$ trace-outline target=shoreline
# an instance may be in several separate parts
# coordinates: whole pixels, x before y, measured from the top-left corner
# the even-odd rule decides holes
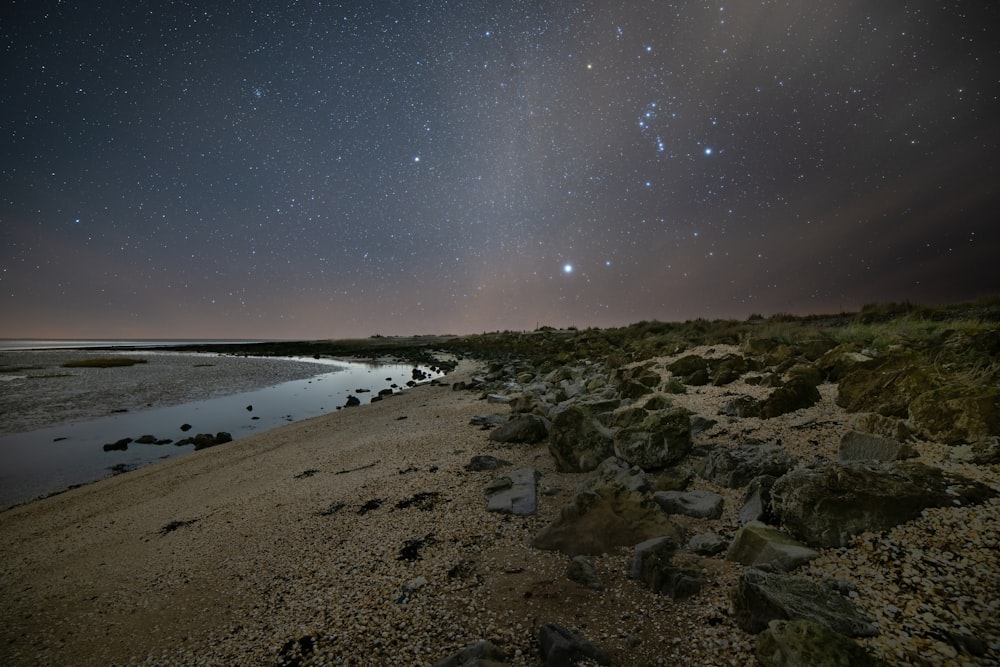
[[[359,411],[339,411],[82,487],[0,513],[0,586],[6,597],[0,653],[8,664],[131,664],[432,664],[474,641],[485,638],[503,648],[511,665],[538,665],[538,625],[555,622],[580,633],[610,652],[616,664],[751,664],[755,638],[735,626],[728,594],[744,567],[720,558],[701,561],[708,585],[687,601],[653,593],[627,575],[631,548],[617,548],[590,560],[604,585],[600,592],[568,580],[566,555],[531,547],[532,539],[560,513],[585,475],[558,472],[546,445],[499,445],[469,421],[475,416],[509,409],[482,401],[479,393],[426,384]],[[876,615],[887,592],[866,588],[917,562],[904,552],[896,563],[882,563],[877,542],[848,561],[851,550],[828,549],[804,575],[857,580],[856,602],[877,621],[883,635],[863,642],[878,655],[921,655],[903,632],[902,620]],[[749,432],[766,439],[781,438],[789,451],[832,456],[848,415],[831,403],[835,385],[823,385],[820,405],[775,420],[729,419],[695,443]],[[498,473],[466,470],[472,455],[503,457],[515,468],[534,467],[542,476],[537,512],[529,517],[487,512],[483,489]],[[930,541],[943,524],[957,534],[964,520],[978,516],[984,531],[996,530],[997,499],[980,506],[932,510],[900,528],[912,542]],[[725,495],[725,512],[719,521],[684,520],[688,535],[735,527],[743,489],[722,489],[698,478],[691,486]],[[705,387],[674,398],[707,417],[724,398],[725,388]],[[483,366],[466,360],[446,380],[467,381]],[[947,448],[927,445],[921,455],[932,464],[943,462]],[[977,567],[995,565],[997,555],[979,551]],[[896,530],[876,539],[891,546]],[[990,664],[988,656],[967,664]]]

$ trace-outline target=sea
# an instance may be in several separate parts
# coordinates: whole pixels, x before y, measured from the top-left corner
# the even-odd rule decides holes
[[[174,444],[196,434],[228,432],[234,441],[294,422],[334,412],[344,407],[349,396],[360,398],[362,408],[380,393],[405,391],[410,383],[430,382],[441,374],[429,368],[397,363],[376,363],[327,358],[249,357],[208,353],[179,353],[156,349],[195,342],[248,342],[244,341],[52,340],[0,340],[0,510],[194,451],[194,446]],[[117,355],[143,360],[134,366],[106,368],[66,368],[66,361]],[[157,444],[138,444],[141,436],[150,436]],[[129,439],[123,449],[108,447]]]

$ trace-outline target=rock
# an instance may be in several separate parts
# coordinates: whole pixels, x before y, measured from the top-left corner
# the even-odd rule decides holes
[[[433,663],[432,667],[501,667],[508,664],[502,651],[488,640],[480,640],[469,645],[457,652],[437,662]]]
[[[916,360],[903,356],[884,360],[876,367],[858,369],[841,377],[838,382],[837,404],[850,412],[874,412],[890,417],[907,418],[910,404],[917,396],[925,392],[932,384],[925,365]]]
[[[802,382],[802,383],[816,387],[822,383],[823,379],[823,375],[819,368],[812,364],[797,364],[786,370],[786,375],[790,381]]]
[[[651,539],[636,545],[630,565],[630,577],[643,581],[654,592],[667,595],[675,599],[681,599],[696,594],[705,582],[692,570],[678,567],[673,564],[673,558],[679,548],[677,541],[673,537],[664,536]]]
[[[847,427],[858,432],[879,436],[902,442],[912,439],[913,434],[906,421],[898,418],[887,417],[876,413],[854,413],[848,421]]]
[[[766,524],[776,523],[770,507],[770,491],[777,478],[772,475],[761,475],[751,480],[746,489],[743,505],[738,512],[738,520],[741,525],[753,521],[760,521]]]
[[[837,632],[850,636],[874,636],[878,634],[876,626],[859,612],[849,600],[834,591],[807,578],[781,574],[770,574],[751,568],[744,571],[737,585],[731,592],[734,618],[738,626],[747,632],[755,634],[764,631],[771,620],[809,620],[825,626]]]
[[[489,436],[489,440],[505,443],[518,443],[533,444],[545,440],[548,436],[548,428],[546,420],[536,415],[528,414],[514,417],[492,431]]]
[[[471,458],[470,463],[465,466],[465,469],[469,471],[488,471],[512,465],[512,463],[489,455],[476,455]]]
[[[724,386],[738,379],[744,374],[750,370],[750,365],[747,359],[740,355],[734,355],[730,354],[718,361],[711,378],[713,386]]]
[[[818,552],[797,541],[777,530],[757,521],[753,521],[746,524],[739,529],[729,548],[726,559],[745,565],[759,567],[773,571],[788,572],[819,556]]]
[[[877,660],[855,641],[820,624],[807,620],[788,621],[784,620],[772,620],[756,640],[756,656],[761,667],[886,667],[887,663]]]
[[[772,509],[784,528],[810,546],[825,547],[846,547],[853,537],[867,530],[878,531],[885,530],[915,518],[924,508],[958,504],[975,504],[993,496],[996,492],[985,485],[915,462],[822,462],[810,467],[790,472],[777,480],[771,490]]]
[[[872,367],[878,363],[874,358],[851,350],[845,345],[840,345],[830,350],[817,360],[816,365],[828,381],[835,382],[854,371]]]
[[[910,420],[925,439],[951,444],[971,443],[1000,435],[1000,388],[979,386],[952,386],[946,388],[925,392],[916,397],[908,406]]]
[[[547,667],[572,667],[576,665],[582,660],[591,660],[601,665],[611,665],[610,656],[602,649],[595,644],[563,627],[555,624],[542,624],[539,629],[539,640],[543,664]]]
[[[193,444],[196,451],[222,444],[232,441],[232,436],[227,432],[219,432],[215,435],[209,434],[199,434],[193,437],[177,442],[176,445],[189,444]]]
[[[713,483],[729,488],[745,487],[753,478],[763,475],[772,475],[779,478],[795,465],[795,459],[778,444],[760,444],[747,444],[732,449],[720,446],[712,450],[709,456],[702,476]]]
[[[718,422],[716,420],[707,418],[697,415],[692,415],[689,419],[689,425],[690,435],[692,438],[701,433],[707,431],[716,426]]]
[[[546,550],[557,550],[570,556],[582,555],[598,555],[620,546],[631,546],[655,536],[672,536],[680,542],[683,538],[683,529],[675,523],[646,495],[616,487],[602,486],[594,490],[577,493],[572,502],[564,507],[557,518],[537,535],[532,542],[533,547]]]
[[[480,426],[484,430],[496,427],[506,423],[509,419],[508,416],[497,414],[490,414],[488,415],[475,415],[470,420],[470,425]]]
[[[952,447],[949,453],[949,459],[957,462],[972,463],[980,465],[991,465],[1000,463],[1000,438],[993,437],[988,439],[974,443],[970,445],[959,445]]]
[[[776,417],[791,412],[814,405],[821,399],[818,389],[807,379],[796,377],[774,391],[761,403],[760,416],[765,419]]]
[[[579,555],[572,558],[567,569],[567,577],[571,580],[593,590],[603,590],[603,586],[600,582],[596,574],[594,567],[584,555]]]
[[[132,438],[122,438],[114,443],[104,444],[103,447],[103,451],[127,451],[129,443],[133,442]]]
[[[716,519],[722,516],[723,502],[723,497],[718,494],[703,490],[695,490],[691,491],[661,491],[653,494],[653,499],[666,514],[678,514],[698,518]]]
[[[756,417],[760,415],[761,407],[760,401],[749,396],[735,396],[722,405],[717,414],[741,419],[744,418]]]
[[[693,471],[686,467],[674,467],[660,471],[657,475],[653,484],[652,491],[682,491],[687,489],[694,476]]]
[[[588,410],[578,405],[571,405],[556,414],[553,419],[549,434],[549,450],[555,460],[557,470],[561,472],[589,472],[614,453],[613,439],[611,431],[599,423]]]
[[[592,491],[601,486],[611,486],[632,492],[644,493],[650,490],[651,485],[643,470],[637,466],[633,466],[613,456],[606,459],[578,485],[577,491]]]
[[[702,357],[697,355],[686,355],[670,364],[667,368],[673,375],[684,378],[699,372],[705,372],[707,375],[708,361]]]
[[[496,394],[488,394],[486,398],[487,402],[493,404],[507,404],[511,402],[512,398],[504,395]]]
[[[854,431],[848,431],[842,436],[838,452],[838,457],[840,461],[859,460],[871,460],[892,461],[915,457],[919,455],[912,446],[890,439]]]
[[[497,478],[488,484],[485,490],[485,494],[488,500],[487,511],[508,513],[518,515],[530,515],[535,513],[537,507],[536,502],[537,484],[540,474],[533,468],[525,468],[511,471],[507,474]]]
[[[704,556],[714,556],[721,553],[727,549],[728,544],[719,534],[712,532],[706,532],[695,536],[688,541],[686,548],[694,553]]]
[[[648,412],[640,422],[620,429],[614,436],[613,445],[615,454],[630,463],[646,469],[656,469],[666,467],[686,456],[691,447],[690,422],[690,412],[680,408]]]
[[[180,426],[180,430],[183,432],[187,432],[193,428],[191,424],[185,423]]]
[[[139,444],[157,444],[157,438],[153,435],[147,434],[135,439],[135,442]]]
[[[361,402],[359,398],[353,395],[349,395],[346,400],[345,407],[356,407],[361,405]]]

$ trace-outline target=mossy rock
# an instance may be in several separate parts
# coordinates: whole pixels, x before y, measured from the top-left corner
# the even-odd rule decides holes
[[[802,620],[789,621],[776,619],[770,622],[767,629],[757,636],[756,655],[761,667],[887,667],[887,664],[873,657],[856,641],[814,621]]]
[[[760,417],[767,419],[772,418],[814,405],[821,399],[817,388],[807,380],[800,378],[794,378],[786,384],[774,390],[770,396],[761,403]]]
[[[850,412],[869,411],[892,417],[907,418],[910,404],[916,397],[935,387],[931,377],[923,366],[913,363],[914,360],[901,358],[889,361],[876,368],[858,370],[842,377],[838,383],[838,392],[836,403]]]
[[[993,387],[952,386],[923,393],[909,404],[910,420],[925,438],[951,445],[981,441],[1000,434],[1000,389]]]
[[[707,360],[698,355],[687,355],[675,361],[668,366],[668,370],[675,376],[686,377],[700,371],[707,371],[709,365]]]

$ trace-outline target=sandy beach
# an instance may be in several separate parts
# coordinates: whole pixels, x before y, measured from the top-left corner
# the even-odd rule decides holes
[[[503,649],[512,665],[538,665],[538,625],[557,622],[602,646],[617,664],[751,665],[754,637],[738,629],[731,617],[728,592],[743,567],[717,558],[701,561],[708,584],[695,598],[679,601],[653,593],[628,577],[628,547],[591,559],[605,590],[591,590],[566,578],[567,556],[531,548],[530,541],[570,499],[582,476],[557,472],[545,445],[497,445],[469,421],[476,415],[507,410],[483,401],[480,392],[452,390],[448,383],[468,379],[482,367],[465,360],[441,385],[422,385],[382,402],[305,421],[69,491],[0,514],[0,587],[3,597],[0,662],[10,665],[344,664],[349,665],[429,665],[477,639],[489,639]],[[847,416],[831,402],[834,385],[825,385],[820,405],[776,420],[741,420],[739,428],[764,438],[782,437],[791,452],[830,456]],[[538,513],[524,517],[486,512],[483,488],[498,473],[466,471],[471,456],[490,454],[541,472]],[[995,540],[997,504],[932,511],[904,529],[926,540],[944,521],[955,531],[974,529]],[[873,577],[880,557],[877,543],[849,564],[843,550],[825,550],[811,576]],[[923,664],[910,658],[920,651],[890,618],[876,617],[884,635],[866,642],[872,651],[888,658],[898,646],[899,664]],[[983,596],[982,585],[996,586],[997,556],[989,543],[968,546],[972,567],[987,569],[954,596]],[[710,414],[723,399],[721,388],[707,387],[677,399]],[[735,530],[741,491],[697,483],[727,496],[722,526]],[[869,615],[886,602],[863,589],[857,602]],[[929,659],[925,664],[991,664],[989,656],[966,662]],[[689,536],[706,527],[705,520],[685,519]],[[975,628],[989,640],[989,619],[982,618]],[[704,437],[727,437],[725,422]]]

